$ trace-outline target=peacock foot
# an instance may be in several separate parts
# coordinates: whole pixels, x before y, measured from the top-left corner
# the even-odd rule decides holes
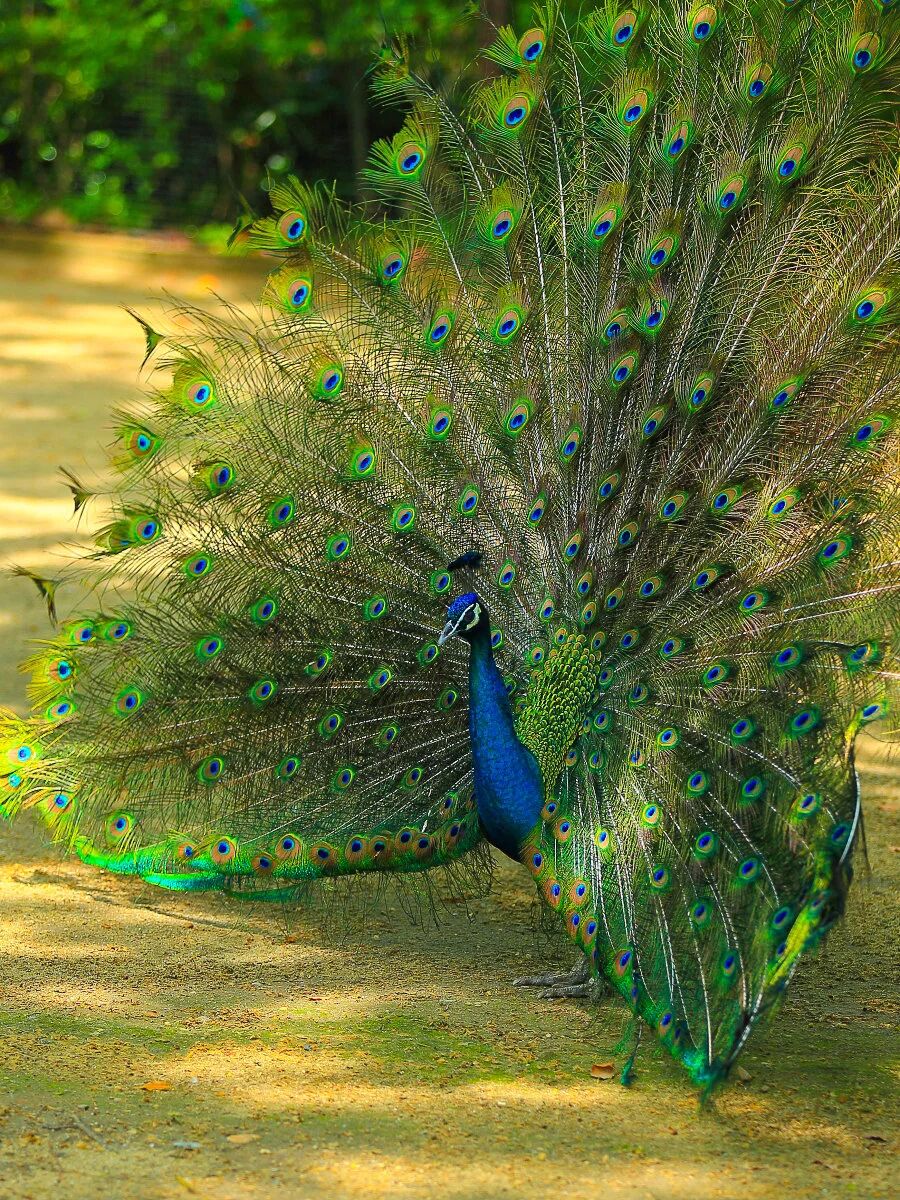
[[[518,978],[513,981],[514,986],[541,988],[540,997],[547,999],[569,998],[596,999],[606,990],[604,982],[599,978],[592,976],[589,961],[583,957],[569,971],[548,973]]]

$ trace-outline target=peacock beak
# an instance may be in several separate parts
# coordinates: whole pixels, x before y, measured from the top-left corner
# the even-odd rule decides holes
[[[454,635],[456,628],[453,621],[447,621],[438,638],[438,647],[442,646],[448,639]]]

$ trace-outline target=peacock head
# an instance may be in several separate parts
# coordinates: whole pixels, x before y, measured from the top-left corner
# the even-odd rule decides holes
[[[455,597],[447,607],[447,621],[438,639],[438,644],[441,645],[452,637],[458,636],[471,643],[478,629],[489,629],[489,623],[486,607],[478,595],[472,591]]]

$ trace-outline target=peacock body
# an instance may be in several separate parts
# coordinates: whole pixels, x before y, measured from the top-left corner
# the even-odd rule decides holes
[[[190,331],[164,343],[148,331],[163,382],[119,422],[108,520],[91,555],[71,568],[83,608],[30,659],[32,719],[9,719],[2,807],[38,811],[58,839],[86,861],[167,887],[288,896],[304,881],[363,872],[404,873],[451,865],[486,839],[525,865],[597,979],[602,976],[705,1088],[725,1076],[756,1020],[777,1001],[797,962],[841,913],[861,818],[853,739],[889,711],[891,633],[898,611],[896,455],[899,207],[894,126],[898,44],[890,0],[628,5],[622,0],[569,23],[550,5],[521,37],[501,28],[488,55],[497,75],[447,97],[416,73],[402,44],[383,50],[375,89],[408,109],[402,131],[373,147],[365,180],[383,203],[351,211],[324,188],[283,181],[271,189],[275,213],[250,228],[252,244],[279,257],[258,315],[191,313]]]

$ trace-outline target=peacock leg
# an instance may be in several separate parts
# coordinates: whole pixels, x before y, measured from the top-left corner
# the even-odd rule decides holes
[[[523,977],[513,980],[514,986],[538,987],[543,989],[540,994],[542,998],[550,999],[563,998],[580,998],[591,999],[601,994],[604,989],[602,980],[592,977],[589,960],[583,956],[568,972],[552,972],[534,976]]]

